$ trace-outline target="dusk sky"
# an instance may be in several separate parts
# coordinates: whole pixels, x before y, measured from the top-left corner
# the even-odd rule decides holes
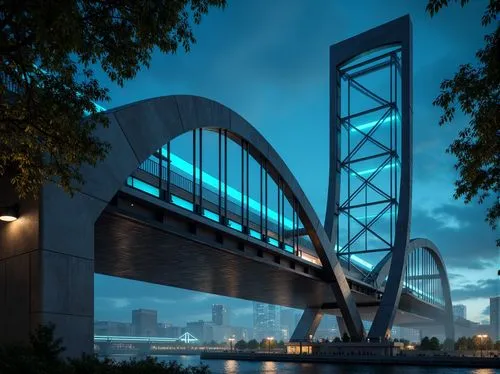
[[[431,19],[425,12],[425,0],[412,0],[273,0],[229,1],[225,11],[211,10],[195,31],[197,43],[187,55],[181,50],[175,55],[154,54],[150,68],[142,71],[122,88],[113,85],[103,75],[99,75],[102,84],[110,88],[111,102],[104,105],[109,108],[152,97],[176,94],[200,95],[220,102],[240,114],[265,136],[286,162],[308,197],[320,218],[324,219],[326,204],[329,167],[329,45],[401,16],[410,13],[413,23],[414,81],[414,149],[413,204],[411,237],[427,237],[437,244],[445,260],[452,288],[453,304],[461,303],[467,305],[468,319],[479,322],[490,319],[485,310],[489,304],[488,297],[500,295],[500,282],[497,272],[500,262],[500,251],[494,244],[498,235],[484,221],[486,205],[468,204],[453,199],[455,172],[453,165],[455,159],[444,151],[466,122],[467,118],[457,117],[453,126],[438,127],[440,109],[432,106],[442,80],[453,76],[460,64],[475,61],[475,52],[483,45],[483,36],[491,30],[481,27],[481,16],[488,2],[484,0],[474,0],[464,9],[454,4]],[[148,308],[159,310],[159,321],[183,326],[188,321],[211,318],[211,304],[222,303],[232,308],[232,325],[252,326],[252,302],[103,276],[95,275],[95,320],[131,321],[131,309]]]

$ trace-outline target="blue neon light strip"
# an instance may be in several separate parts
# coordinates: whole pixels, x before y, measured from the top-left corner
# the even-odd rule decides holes
[[[354,255],[350,255],[351,259],[358,264],[368,270],[371,271],[374,267],[372,264],[364,260],[358,256]],[[336,244],[335,247],[336,252],[338,252],[343,248],[340,248]],[[349,254],[345,253],[341,253],[340,255],[344,255],[346,256]]]
[[[373,169],[368,169],[361,171],[354,173],[356,172],[351,172],[351,176],[362,175],[370,174],[376,171],[379,168],[371,168]],[[390,168],[391,168],[395,165],[391,163],[391,164],[386,165],[380,170],[384,170]]]
[[[424,292],[417,288],[413,287],[406,282],[403,282],[404,286],[412,291],[413,291],[419,295],[422,296],[429,298],[432,301],[436,301],[440,303],[440,304],[444,304],[443,300],[441,298],[437,297],[434,296]]]
[[[251,236],[257,239],[262,240],[262,235],[258,232],[252,229],[250,229],[250,236]]]
[[[243,231],[242,225],[234,221],[230,220],[228,220],[228,226],[231,228],[241,232]]]
[[[221,221],[220,220],[219,215],[209,210],[205,209],[203,211],[203,216],[217,222]]]
[[[269,237],[268,238],[268,243],[274,246],[279,247],[279,243],[276,239]]]
[[[160,196],[160,192],[158,188],[151,185],[136,178],[132,177],[128,177],[127,180],[127,185],[140,190],[148,194],[158,197]]]
[[[294,253],[294,251],[293,247],[289,245],[285,245],[284,248],[284,250],[290,253]]]
[[[368,122],[368,123],[357,126],[350,126],[352,127],[350,131],[353,132],[357,132],[357,130],[365,130],[373,127],[379,122],[378,120],[376,121]],[[395,115],[391,115],[393,116],[388,116],[382,121],[380,121],[382,123],[379,125],[382,125],[390,122],[391,118],[396,121],[393,123],[397,124],[399,123],[398,118],[399,120],[399,114],[397,119]]]
[[[177,338],[159,337],[153,337],[131,336],[108,336],[94,335],[94,341],[101,342],[99,341],[128,342],[132,341],[137,342],[148,342],[152,341],[157,342],[177,342],[182,340],[182,337]],[[198,341],[198,339],[194,337],[188,339],[191,341]]]
[[[170,155],[172,166],[177,168],[191,177],[193,176],[193,165],[171,152]],[[202,173],[203,183],[213,188],[218,191],[219,187],[219,180],[211,175],[203,171]],[[231,186],[227,186],[227,196],[241,204],[242,202],[242,197],[241,192]],[[259,202],[249,197],[249,208],[260,215],[261,206]],[[278,222],[278,213],[268,208],[267,209],[268,219],[274,222]],[[286,229],[293,229],[293,222],[284,216],[284,225]],[[221,183],[221,193],[225,192],[226,187],[225,183]],[[168,154],[166,150],[162,148],[162,155],[168,158]],[[200,173],[200,169],[196,168],[195,172],[198,180]],[[246,195],[243,195],[243,201],[246,201]],[[265,214],[266,208],[263,206],[263,213]]]
[[[182,208],[192,211],[194,210],[194,207],[192,203],[177,196],[173,195],[172,194],[171,199],[172,203]]]

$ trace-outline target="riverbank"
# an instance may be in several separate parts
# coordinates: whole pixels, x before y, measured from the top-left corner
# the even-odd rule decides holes
[[[201,360],[227,360],[250,361],[270,361],[279,362],[312,363],[346,364],[365,365],[399,365],[422,366],[469,368],[500,368],[500,358],[459,357],[445,356],[437,356],[433,357],[427,356],[423,357],[401,356],[348,356],[333,356],[305,355],[270,353],[252,353],[230,352],[203,352],[200,356]]]

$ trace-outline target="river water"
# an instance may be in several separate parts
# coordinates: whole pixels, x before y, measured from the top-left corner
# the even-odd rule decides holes
[[[386,374],[432,374],[436,373],[443,374],[500,374],[500,369],[478,369],[456,368],[423,367],[409,366],[387,366],[347,365],[301,363],[267,362],[255,362],[228,360],[207,360],[202,363],[208,365],[213,374],[282,374]],[[157,356],[158,360],[171,361],[176,361],[185,366],[195,366],[200,364],[200,356],[190,355],[181,356],[175,355],[170,356]]]

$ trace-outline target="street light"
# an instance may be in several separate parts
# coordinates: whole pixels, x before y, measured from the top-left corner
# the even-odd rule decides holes
[[[18,219],[19,217],[19,208],[17,204],[16,205],[0,207],[0,220],[6,222],[12,222]]]
[[[267,337],[268,345],[268,353],[270,353],[271,347],[271,341],[274,340],[274,337]]]
[[[488,338],[488,335],[486,334],[480,334],[482,335],[477,335],[477,336],[480,340],[480,345],[481,359],[483,356],[483,340],[484,338]]]
[[[233,343],[235,340],[235,338],[231,337],[232,338],[228,338],[228,340],[230,343],[230,350],[232,353],[233,349]]]

